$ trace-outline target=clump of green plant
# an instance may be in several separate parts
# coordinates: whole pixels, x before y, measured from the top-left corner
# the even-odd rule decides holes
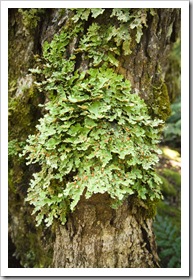
[[[113,40],[108,43],[107,37],[102,40],[104,26],[100,27],[97,23],[93,23],[88,29],[86,34],[80,39],[78,44],[73,45],[74,38],[83,32],[82,14],[72,19],[77,23],[63,30],[60,34],[56,35],[51,43],[45,43],[43,53],[43,67],[38,67],[30,71],[45,78],[36,84],[40,90],[46,92],[49,100],[43,107],[46,113],[37,126],[37,133],[28,137],[27,143],[22,154],[27,157],[27,164],[39,164],[41,168],[40,172],[34,174],[31,181],[27,199],[34,207],[33,213],[36,213],[37,226],[44,220],[48,227],[52,223],[54,218],[59,219],[63,225],[66,221],[68,212],[74,210],[83,194],[87,199],[96,193],[108,193],[112,200],[112,207],[116,207],[129,195],[135,195],[140,199],[153,201],[162,198],[159,186],[161,181],[153,169],[158,160],[158,156],[161,152],[157,147],[162,121],[158,119],[151,120],[146,104],[137,94],[131,94],[131,83],[121,75],[117,74],[114,68],[116,61],[110,52],[106,52]],[[84,59],[89,59],[90,61],[86,68],[76,69],[76,59],[78,54],[84,55]],[[101,14],[103,9],[94,9],[93,17],[95,18],[96,13]],[[73,47],[73,51],[69,54],[69,46]]]
[[[163,217],[159,215],[156,216],[156,220],[154,223],[154,228],[156,236],[156,240],[158,247],[158,253],[161,261],[160,263],[161,267],[166,268],[177,268],[181,267],[181,239],[180,228],[178,228],[172,223],[170,218],[168,217]]]

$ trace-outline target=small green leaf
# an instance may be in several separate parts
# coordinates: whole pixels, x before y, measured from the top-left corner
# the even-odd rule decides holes
[[[123,46],[122,47],[124,51],[125,56],[126,55],[130,55],[131,53],[130,46],[130,42],[131,41],[127,40],[123,42]]]
[[[87,117],[85,119],[85,126],[90,129],[92,129],[92,128],[97,126],[97,124],[94,120]]]
[[[92,8],[91,11],[92,17],[96,18],[97,17],[101,14],[104,14],[102,13],[106,10],[105,9],[99,8]]]
[[[109,61],[111,64],[116,66],[117,68],[119,64],[119,62],[114,56],[111,52],[108,52],[108,57]]]

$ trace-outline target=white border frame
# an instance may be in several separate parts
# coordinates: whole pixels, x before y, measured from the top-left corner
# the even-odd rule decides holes
[[[189,276],[189,186],[189,98],[189,1],[98,1],[42,1],[1,1],[1,275],[4,276],[101,276],[175,276]],[[181,268],[109,268],[32,268],[8,268],[8,153],[8,88],[8,8],[75,8],[81,8],[130,8],[181,8],[181,54],[181,79],[182,107],[181,111],[182,121],[182,128],[181,132],[182,138],[182,179],[181,184],[182,188],[181,199],[181,211],[182,215],[181,222],[182,245],[181,256]]]

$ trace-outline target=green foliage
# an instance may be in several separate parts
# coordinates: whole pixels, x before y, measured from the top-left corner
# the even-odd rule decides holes
[[[111,15],[111,17],[115,17],[121,22],[125,22],[129,24],[127,25],[121,25],[125,27],[124,29],[124,33],[126,41],[128,41],[130,38],[130,34],[129,36],[130,30],[131,30],[135,29],[136,33],[135,38],[136,38],[136,42],[139,43],[143,34],[142,30],[144,26],[147,27],[146,21],[148,9],[142,9],[144,10],[136,9],[122,9],[118,8],[120,9],[113,9],[113,11]],[[128,30],[125,29],[128,28]]]
[[[180,159],[175,156],[179,154],[174,151],[168,148],[167,149],[163,148],[163,153],[168,155],[164,158],[162,155],[162,159],[159,165],[160,165],[159,175],[161,176],[162,182],[161,188],[164,198],[164,200],[158,202],[157,207],[157,216],[154,223],[155,232],[158,248],[158,254],[160,258],[162,267],[180,267],[181,257],[180,253],[181,223],[181,177],[180,173],[178,169],[171,166],[170,160],[172,159],[172,161],[178,163]],[[167,168],[163,168],[163,166],[167,166]]]
[[[180,228],[178,228],[170,221],[172,220],[167,217],[163,217],[159,215],[157,215],[156,220],[154,224],[154,228],[156,236],[156,240],[158,247],[158,251],[161,261],[160,266],[166,268],[177,268],[181,267],[181,243]]]
[[[159,215],[161,215],[165,218],[166,214],[177,227],[180,227],[181,217],[180,211],[181,205],[181,176],[179,172],[175,170],[172,170],[170,166],[170,170],[169,168],[165,168],[160,171],[159,174],[162,180],[161,190],[163,194],[164,198],[164,201],[159,201],[157,210]]]
[[[174,147],[179,147],[181,142],[181,98],[178,98],[175,103],[174,102],[171,106],[172,113],[170,117],[167,121],[166,123],[166,127],[164,128],[163,133],[164,138],[163,141],[173,146]]]
[[[125,20],[121,19],[120,30],[112,26],[103,26],[94,21],[88,28],[86,34],[82,36],[76,48],[69,54],[67,50],[78,34],[82,34],[83,28],[82,21],[87,20],[89,15],[87,9],[82,12],[78,9],[73,19],[76,24],[66,27],[61,33],[56,35],[51,43],[45,43],[43,53],[43,66],[32,70],[33,73],[41,76],[41,81],[36,83],[40,90],[46,92],[49,100],[45,105],[41,105],[46,112],[37,125],[37,133],[28,137],[27,143],[22,154],[27,157],[27,164],[39,164],[41,168],[40,172],[34,174],[31,181],[27,199],[34,207],[33,213],[37,213],[36,220],[38,225],[43,221],[50,227],[55,217],[65,224],[68,211],[73,211],[83,193],[87,199],[95,193],[108,193],[112,200],[112,207],[116,207],[129,195],[135,195],[142,200],[154,201],[162,197],[159,186],[161,181],[154,171],[154,167],[158,161],[158,156],[161,152],[157,147],[162,121],[156,118],[152,120],[148,114],[148,110],[144,101],[136,94],[131,94],[131,87],[130,82],[114,71],[113,67],[119,64],[115,54],[119,56],[119,47],[123,41],[127,41],[126,25]],[[76,59],[80,54],[89,59],[89,68],[76,70]],[[91,9],[91,14],[94,18],[103,13],[103,9]],[[115,12],[111,15],[119,18],[124,15]]]
[[[181,185],[181,176],[179,172],[166,168],[164,168],[160,170],[159,174],[161,179],[162,179],[162,183],[161,188],[163,195],[166,200],[172,204],[179,201],[179,196]]]
[[[169,169],[166,169],[166,168],[161,171],[162,176],[166,178],[171,184],[175,186],[176,191],[179,191],[181,186],[181,174],[180,176],[179,172]]]
[[[90,14],[93,18],[94,18],[98,17],[101,13],[102,15],[105,10],[106,9],[98,8],[91,8],[93,9],[85,8],[81,8],[77,9],[71,9],[76,12],[73,18],[74,22],[78,22],[80,20],[85,20],[87,21]]]
[[[176,99],[180,97],[181,89],[181,42],[179,38],[174,44],[171,52],[168,58],[168,69],[166,73],[165,80],[167,85],[171,103],[175,102]]]
[[[143,26],[147,27],[146,20],[149,9],[117,9],[115,7],[112,11],[109,18],[109,23],[105,26],[96,22],[89,27],[89,31],[84,37],[81,41],[81,48],[84,52],[88,52],[88,58],[95,58],[94,65],[98,66],[101,62],[105,61],[109,61],[113,65],[118,66],[118,62],[116,58],[117,55],[120,55],[120,52],[123,51],[124,55],[129,55],[131,52],[130,46],[131,42],[131,33],[134,29],[135,38],[137,43],[139,43],[141,39]],[[86,9],[72,9],[75,13],[73,19],[76,23],[81,21],[88,20],[89,16],[96,18],[100,15],[104,14],[105,10],[110,10],[112,9]],[[115,22],[117,24],[111,24]]]

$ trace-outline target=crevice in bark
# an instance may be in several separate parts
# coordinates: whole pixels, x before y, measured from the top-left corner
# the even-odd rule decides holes
[[[20,259],[19,259],[15,257],[16,249],[16,248],[10,236],[8,236],[8,267],[11,268],[22,268],[22,267],[20,263]]]
[[[161,19],[160,21],[161,17],[161,10],[159,7],[157,10],[157,19],[158,17],[157,23],[156,34],[159,34],[162,28],[161,23]]]
[[[74,66],[75,71],[79,69],[80,68],[82,55],[83,54],[79,53],[76,55],[76,59],[75,68]]]
[[[112,211],[112,216],[109,223],[111,226],[114,226],[114,222],[116,217],[116,212],[113,208]]]
[[[41,55],[42,53],[41,37],[42,30],[45,20],[45,18],[41,18],[41,19],[38,25],[37,26],[35,33],[35,41],[34,50],[34,54],[38,54]]]
[[[180,19],[181,15],[180,17],[180,11],[175,11],[175,9],[172,16],[174,19],[172,29],[171,38],[170,36],[171,42],[175,43],[179,35],[179,29],[181,33],[180,27],[181,17]],[[175,13],[177,14],[175,17]]]
[[[151,253],[153,252],[151,252],[151,248],[148,238],[148,236],[146,231],[142,226],[141,231],[142,229],[143,241],[144,239],[146,249]]]
[[[89,59],[87,58],[85,58],[85,54],[79,53],[76,56],[75,72],[77,70],[82,71],[84,71],[88,69],[89,63]],[[91,16],[90,14],[87,21],[85,21],[84,26],[84,30],[82,34],[82,36],[86,34],[93,21],[92,17]],[[77,46],[80,40],[80,38],[81,34],[77,40],[76,44]]]

